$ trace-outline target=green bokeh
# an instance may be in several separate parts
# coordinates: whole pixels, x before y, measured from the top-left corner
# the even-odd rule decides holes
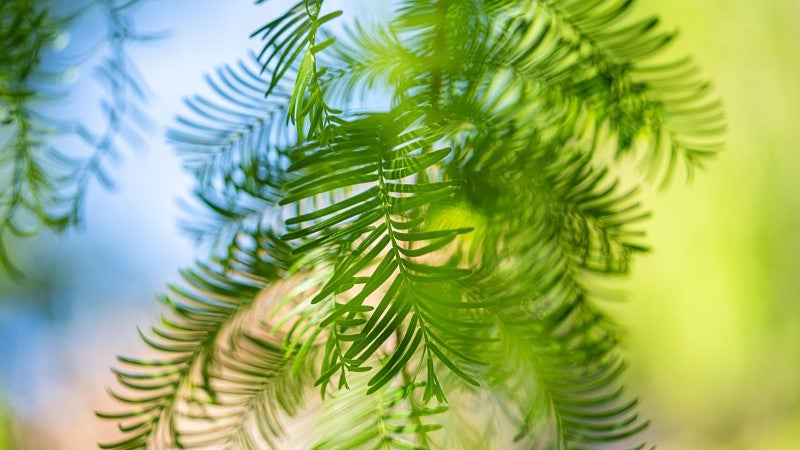
[[[635,269],[628,302],[618,310],[630,332],[626,346],[631,350],[633,390],[641,394],[644,413],[654,419],[649,436],[663,449],[797,449],[800,442],[800,205],[800,144],[800,3],[796,0],[769,0],[762,2],[738,0],[675,0],[668,2],[643,0],[642,10],[659,13],[668,27],[678,25],[681,31],[675,51],[694,54],[705,72],[715,81],[716,91],[724,101],[729,120],[726,148],[689,187],[678,182],[665,192],[652,195],[648,205],[656,214],[647,226],[654,253],[640,260]]]

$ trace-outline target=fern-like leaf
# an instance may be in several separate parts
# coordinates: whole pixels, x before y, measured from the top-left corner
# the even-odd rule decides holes
[[[368,389],[365,377],[361,376],[353,385],[352,389],[340,391],[331,397],[319,419],[319,424],[316,434],[320,437],[313,450],[378,449],[425,449],[430,436],[442,427],[433,420],[447,410],[445,406],[431,407],[421,406],[421,402],[415,398],[424,387],[418,384],[410,384],[400,388],[385,387],[370,395],[364,395]]]
[[[218,404],[215,380],[224,361],[228,361],[228,371],[245,370],[240,366],[231,367],[230,356],[217,357],[227,339],[235,346],[241,340],[259,342],[247,337],[252,331],[245,327],[237,327],[236,323],[249,315],[260,293],[284,274],[289,262],[278,260],[263,260],[266,251],[274,258],[288,252],[279,250],[282,244],[280,240],[264,240],[260,244],[243,251],[229,269],[214,265],[199,264],[196,269],[184,271],[183,275],[189,287],[172,286],[172,295],[162,298],[172,315],[162,317],[160,326],[152,329],[152,337],[142,334],[143,340],[152,348],[165,356],[151,360],[121,357],[119,361],[131,369],[115,371],[120,383],[133,392],[129,394],[111,394],[117,399],[132,408],[118,413],[98,413],[102,418],[122,420],[119,428],[128,436],[121,441],[100,445],[104,448],[119,449],[147,448],[152,445],[189,445],[194,438],[190,432],[187,443],[183,442],[186,408],[195,405],[214,405]],[[275,350],[264,344],[262,351]],[[265,373],[264,378],[268,379],[275,374]],[[280,352],[276,350],[271,355],[274,359]],[[191,413],[189,419],[195,417],[197,413]]]
[[[370,380],[373,390],[379,389],[396,375],[422,344],[428,369],[428,396],[444,397],[432,368],[433,360],[438,359],[468,381],[477,383],[453,361],[453,357],[473,364],[478,362],[449,345],[439,334],[457,333],[448,323],[435,321],[430,312],[436,303],[460,307],[459,281],[467,272],[451,265],[434,265],[423,263],[420,259],[446,246],[458,235],[470,229],[425,229],[422,211],[451,197],[459,183],[445,180],[425,183],[426,171],[448,156],[450,149],[429,150],[441,136],[441,131],[418,123],[420,114],[411,112],[395,117],[391,115],[368,115],[343,126],[344,136],[321,148],[310,146],[301,147],[291,170],[328,174],[322,178],[301,175],[290,183],[289,193],[282,203],[294,203],[320,196],[331,205],[288,219],[287,225],[308,224],[283,236],[287,240],[306,239],[295,251],[302,252],[322,246],[333,246],[347,250],[337,262],[329,280],[311,302],[336,301],[336,296],[350,292],[349,299],[336,305],[321,325],[335,327],[338,331],[330,334],[331,343],[328,348],[319,384],[325,386],[334,374],[340,373],[339,388],[346,385],[346,371],[365,371],[363,365],[410,316],[410,321],[393,356]],[[425,293],[428,284],[442,284],[441,297]],[[366,301],[383,287],[386,291],[374,307]],[[367,322],[356,319],[369,311]],[[346,350],[340,341],[348,341]]]
[[[239,240],[258,234],[272,215],[278,214],[275,208],[284,182],[285,151],[293,141],[292,133],[286,126],[286,102],[290,96],[278,88],[268,97],[262,96],[269,85],[261,79],[254,64],[241,61],[236,65],[218,69],[214,78],[208,77],[207,82],[219,99],[210,99],[199,96],[186,100],[187,107],[194,113],[192,118],[178,117],[179,126],[169,131],[168,136],[184,159],[186,168],[196,177],[195,196],[203,208],[211,213],[205,221],[199,220],[197,212],[185,222],[187,231],[199,241],[211,242],[214,256],[226,260]]]
[[[637,444],[648,422],[638,416],[636,399],[623,393],[624,358],[619,348],[620,331],[603,309],[604,279],[629,274],[633,257],[647,250],[641,223],[647,217],[638,186],[626,187],[618,159],[631,155],[643,162],[637,170],[666,184],[679,161],[691,171],[717,150],[723,121],[719,106],[689,59],[672,60],[665,50],[674,35],[659,31],[657,19],[630,19],[632,0],[519,1],[515,0],[405,0],[397,3],[394,17],[385,26],[347,25],[344,40],[333,34],[330,24],[341,12],[323,10],[323,0],[301,0],[253,34],[264,42],[255,64],[220,69],[210,83],[219,99],[194,98],[186,103],[193,113],[170,134],[197,178],[196,195],[211,217],[203,232],[219,251],[185,275],[188,288],[175,287],[166,302],[171,313],[145,342],[171,356],[153,361],[122,359],[136,369],[119,373],[120,382],[139,393],[117,397],[132,408],[106,417],[121,418],[125,438],[109,448],[143,448],[148,446],[261,448],[281,446],[282,422],[301,411],[307,389],[319,388],[323,411],[316,427],[317,449],[464,447],[444,425],[464,423],[462,411],[446,414],[447,400],[481,399],[498,413],[470,444],[492,446],[492,430],[502,415],[515,429],[514,445],[524,448],[609,448]]]

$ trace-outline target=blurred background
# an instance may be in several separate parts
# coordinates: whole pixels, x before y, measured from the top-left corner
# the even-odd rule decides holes
[[[641,394],[643,412],[654,420],[648,432],[661,449],[800,449],[800,176],[800,27],[800,2],[793,0],[768,0],[756,2],[740,0],[645,0],[642,7],[659,13],[667,25],[681,29],[676,48],[694,54],[726,105],[729,123],[727,148],[688,186],[677,183],[648,201],[655,215],[648,225],[649,240],[655,250],[636,264],[627,302],[618,309],[621,319],[630,332],[626,346],[630,349],[632,390]]]
[[[693,54],[724,100],[729,119],[728,146],[691,184],[676,182],[668,190],[651,194],[647,205],[655,214],[646,226],[653,252],[637,261],[632,278],[623,283],[626,300],[608,307],[628,331],[624,345],[630,357],[629,390],[640,395],[643,414],[653,420],[646,437],[663,449],[797,449],[800,444],[800,183],[796,174],[800,169],[800,8],[798,0],[668,0],[640,0],[640,13],[659,13],[666,27],[681,29],[674,52]],[[180,110],[182,97],[204,91],[203,74],[247,54],[249,32],[261,25],[287,2],[271,2],[261,8],[218,0],[172,0],[168,2],[144,2],[136,17],[140,30],[171,32],[166,38],[132,47],[132,56],[152,90],[148,112],[156,125],[141,152],[131,153],[111,171],[118,187],[111,193],[94,186],[90,191],[84,228],[60,238],[47,235],[15,246],[15,256],[28,276],[22,284],[0,281],[0,449],[87,449],[113,435],[114,424],[97,421],[92,411],[113,407],[104,390],[115,383],[110,371],[115,355],[141,352],[135,327],[145,328],[157,318],[157,296],[198,253],[176,225],[183,215],[177,198],[186,197],[191,183],[163,139],[163,130]]]

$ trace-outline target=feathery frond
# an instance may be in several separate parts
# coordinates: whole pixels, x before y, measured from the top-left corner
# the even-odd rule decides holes
[[[629,187],[619,171],[619,158],[636,158],[640,172],[665,186],[679,161],[690,173],[718,149],[723,123],[721,108],[689,59],[674,59],[665,51],[674,34],[659,31],[657,19],[631,19],[632,0],[519,1],[511,0],[405,0],[397,2],[394,17],[386,25],[344,24],[342,37],[330,25],[342,12],[326,10],[322,0],[302,0],[251,35],[263,40],[263,51],[250,63],[220,69],[208,80],[218,99],[196,97],[186,102],[192,113],[169,134],[197,179],[195,194],[210,215],[206,226],[194,218],[192,228],[213,243],[212,260],[184,273],[189,288],[174,287],[166,302],[171,313],[145,342],[168,357],[151,361],[123,358],[134,370],[117,373],[121,382],[135,393],[115,396],[132,407],[104,417],[122,419],[123,439],[107,448],[262,448],[282,445],[282,424],[316,402],[304,401],[313,387],[319,390],[322,410],[315,430],[316,448],[442,448],[465,443],[449,435],[461,412],[447,409],[465,399],[487,399],[517,434],[509,444],[525,448],[644,448],[637,434],[649,423],[638,415],[636,398],[623,393],[624,363],[619,328],[602,309],[605,279],[629,274],[634,256],[647,251],[642,223],[647,216],[638,186]],[[476,433],[475,447],[492,447],[494,420],[478,419],[487,425]]]
[[[214,78],[207,76],[207,82],[220,99],[210,99],[199,96],[186,100],[186,105],[194,113],[192,118],[178,117],[179,127],[169,131],[167,135],[184,159],[186,168],[196,177],[195,196],[211,214],[205,221],[196,212],[185,223],[187,231],[199,241],[209,242],[216,257],[227,258],[238,239],[245,239],[258,233],[262,226],[269,225],[268,221],[280,197],[285,176],[286,150],[294,140],[294,135],[286,125],[286,106],[289,96],[280,89],[273,90],[271,96],[263,97],[268,85],[260,77],[253,63],[240,62],[236,65],[218,69]]]
[[[323,140],[331,133],[331,127],[337,123],[336,115],[340,112],[326,104],[323,91],[320,85],[320,79],[325,73],[326,69],[317,67],[317,55],[331,45],[335,39],[331,36],[321,42],[317,42],[317,34],[323,26],[340,16],[343,11],[335,11],[323,14],[323,0],[300,0],[283,15],[252,33],[251,37],[259,36],[265,43],[258,59],[262,65],[262,72],[269,70],[272,75],[265,95],[269,96],[289,71],[295,68],[296,74],[293,90],[287,107],[288,117],[296,127],[296,131],[299,139],[319,137]]]
[[[321,437],[312,448],[316,450],[339,450],[360,448],[367,449],[426,449],[429,435],[442,428],[440,424],[435,423],[436,418],[448,409],[444,406],[432,407],[423,406],[415,397],[423,386],[413,383],[397,388],[383,388],[371,395],[367,394],[366,378],[362,377],[354,383],[352,389],[340,391],[326,402],[324,411],[318,420],[317,434]]]
[[[284,369],[290,364],[292,356],[286,355],[269,339],[260,338],[256,332],[261,327],[257,314],[257,300],[264,290],[284,276],[291,259],[282,259],[281,255],[289,256],[279,240],[266,236],[251,248],[245,249],[228,263],[229,269],[214,265],[199,264],[197,268],[182,272],[188,287],[172,286],[172,295],[162,298],[171,314],[162,317],[160,326],[151,328],[152,337],[142,334],[142,338],[150,347],[168,356],[151,360],[121,357],[119,361],[132,369],[115,371],[120,382],[125,388],[141,394],[111,394],[118,400],[133,407],[132,411],[117,413],[97,413],[102,417],[127,421],[119,427],[127,436],[121,441],[100,445],[104,448],[122,449],[145,448],[152,446],[202,446],[220,436],[213,432],[210,436],[192,431],[191,422],[212,417],[207,410],[219,411],[216,416],[238,416],[243,427],[251,408],[262,408],[267,406],[251,406],[245,394],[265,396],[265,392],[280,386],[281,396],[269,396],[270,403],[284,397],[282,410],[291,414],[298,390],[284,391],[290,378]],[[258,379],[243,378],[249,371],[248,364],[266,364],[269,369]],[[257,429],[275,429],[274,417],[258,414]],[[240,431],[235,426],[232,433],[223,437],[233,439]],[[282,300],[278,297],[265,299],[267,303]],[[264,357],[260,362],[252,359],[259,356]],[[244,393],[236,389],[251,389]]]
[[[287,220],[287,225],[309,224],[282,236],[285,240],[306,239],[294,252],[302,252],[322,246],[334,246],[340,255],[330,279],[311,302],[336,301],[336,295],[352,291],[352,296],[342,303],[337,302],[331,313],[320,323],[355,331],[346,338],[353,343],[329,345],[319,383],[325,386],[335,373],[340,373],[339,388],[346,385],[346,371],[363,371],[363,365],[404,322],[409,326],[393,356],[369,382],[375,391],[394,377],[422,343],[428,368],[436,358],[470,382],[477,383],[453,361],[452,356],[467,362],[478,362],[450,346],[439,334],[443,333],[458,334],[450,321],[438,322],[430,314],[438,304],[462,305],[459,282],[468,272],[451,264],[435,265],[423,262],[422,258],[445,247],[458,235],[470,229],[433,229],[425,226],[424,211],[449,199],[460,183],[446,180],[426,182],[427,171],[447,157],[451,149],[431,149],[442,135],[433,128],[419,123],[422,111],[404,112],[396,118],[393,114],[367,115],[342,127],[342,138],[335,137],[328,145],[320,148],[316,145],[301,147],[290,170],[305,173],[289,183],[288,194],[281,203],[293,203],[318,196],[329,198],[341,197],[324,208],[315,206],[312,212],[300,214]],[[434,372],[428,369],[427,396],[443,397]],[[383,286],[386,291],[375,307],[364,302]],[[357,316],[368,311],[372,313],[362,327],[353,323]],[[430,284],[439,284],[441,297],[425,292]],[[334,340],[342,340],[341,335],[331,333]],[[364,269],[372,271],[365,276]]]

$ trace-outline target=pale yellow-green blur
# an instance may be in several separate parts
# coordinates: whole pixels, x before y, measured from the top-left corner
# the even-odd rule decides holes
[[[2,399],[0,399],[0,449],[6,449],[11,448],[8,428],[10,420],[6,417],[7,415],[2,402]]]
[[[800,3],[796,0],[675,0],[669,1],[643,0],[641,10],[660,13],[666,25],[681,29],[677,48],[695,55],[705,73],[714,80],[719,95],[725,102],[729,123],[726,148],[688,187],[678,178],[666,192],[654,195],[647,205],[656,215],[646,224],[654,253],[637,261],[626,304],[615,308],[629,332],[626,343],[633,364],[630,377],[633,391],[641,395],[643,413],[654,420],[647,436],[663,450],[706,449],[753,449],[788,450],[800,448]]]

